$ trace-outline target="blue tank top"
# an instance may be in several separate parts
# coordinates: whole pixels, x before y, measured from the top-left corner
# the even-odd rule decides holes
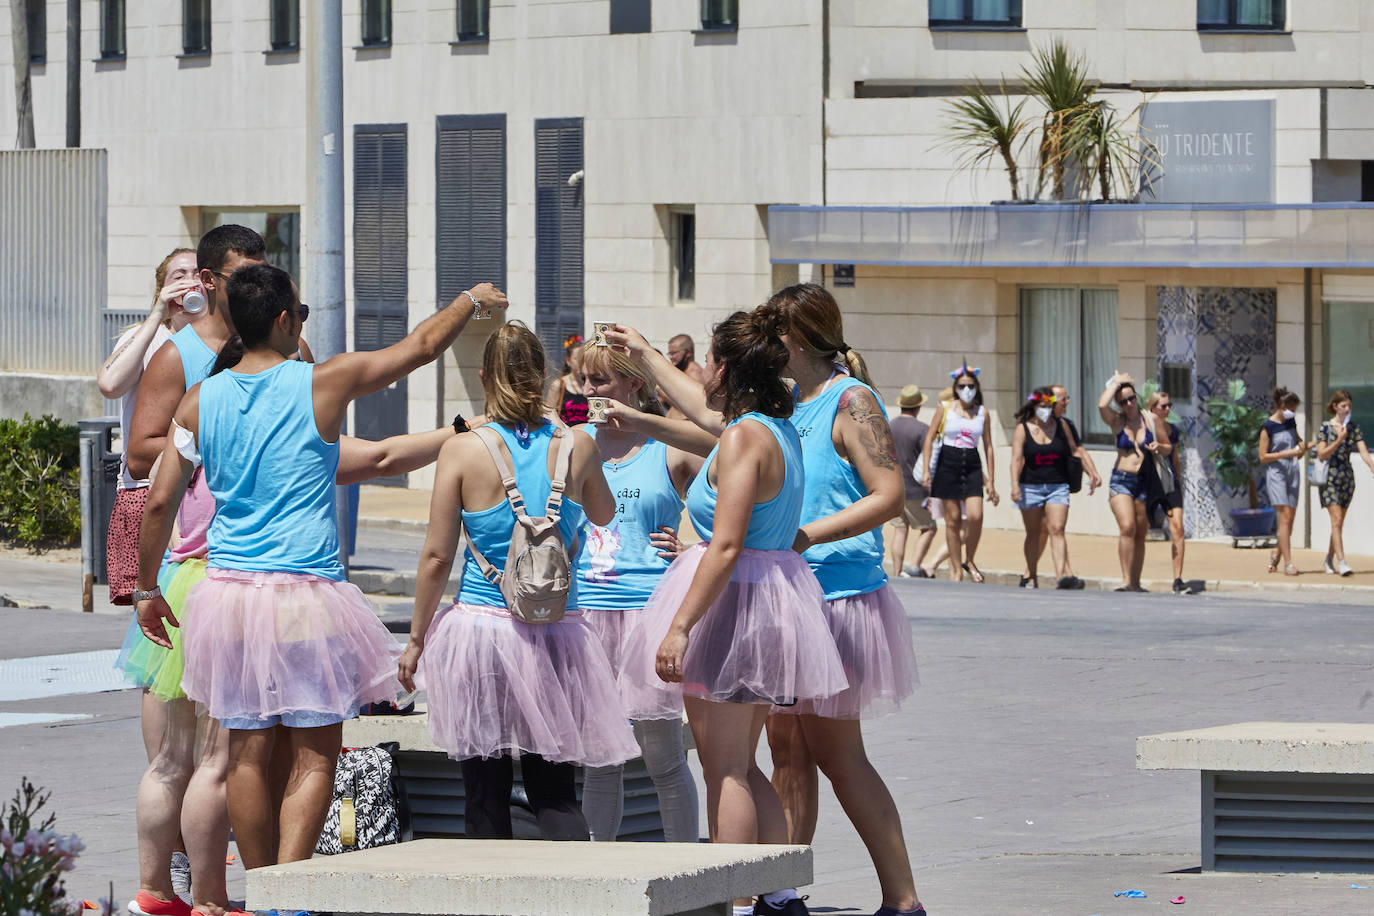
[[[832,431],[840,400],[845,391],[861,386],[872,393],[876,402],[881,403],[873,390],[852,377],[842,377],[811,400],[796,403],[792,420],[800,436],[806,484],[802,516],[803,525],[839,512],[869,494],[868,490],[851,464],[840,457],[833,446]],[[880,527],[846,539],[815,545],[803,554],[824,590],[826,600],[865,594],[881,587],[889,581],[882,567],[883,540]]]
[[[603,471],[616,502],[616,515],[606,528],[584,521],[576,572],[580,606],[585,608],[619,610],[643,608],[669,563],[650,542],[649,534],[664,526],[679,528],[684,503],[675,490],[667,464],[668,445],[650,438],[628,461],[603,463]],[[595,437],[596,427],[588,426],[587,431]]]
[[[734,419],[728,426],[733,426],[747,419],[760,423],[771,431],[782,450],[785,469],[784,482],[777,495],[765,503],[755,503],[746,533],[744,548],[760,550],[790,550],[799,530],[803,502],[804,476],[801,448],[797,432],[789,420],[751,412]],[[717,492],[709,480],[709,472],[715,461],[719,448],[718,444],[709,454],[700,472],[689,487],[686,504],[694,528],[703,541],[709,541],[712,535]]]
[[[181,359],[185,381],[186,390],[208,378],[217,357],[216,352],[210,349],[196,333],[192,325],[187,325],[173,335],[170,341],[176,348]]]
[[[528,440],[522,443],[514,432],[495,422],[487,426],[500,434],[510,452],[516,483],[525,501],[527,513],[533,517],[542,517],[551,489],[547,463],[554,426],[548,422],[531,431]],[[494,567],[503,571],[514,527],[518,522],[504,494],[500,502],[485,510],[461,512],[466,534]],[[506,604],[499,588],[486,580],[470,551],[465,549],[461,585],[455,601],[503,608]],[[565,496],[562,505],[558,527],[571,557],[577,557],[577,536],[585,517],[580,505]],[[567,608],[578,608],[578,580],[573,576]]]
[[[226,370],[201,382],[199,408],[199,443],[207,484],[215,499],[215,514],[208,533],[209,567],[251,571],[301,573],[338,581],[344,580],[337,539],[335,484],[340,444],[324,442],[318,431],[313,408],[313,364],[287,360],[255,375]]]

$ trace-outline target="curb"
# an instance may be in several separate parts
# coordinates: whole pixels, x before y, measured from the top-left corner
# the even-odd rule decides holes
[[[357,521],[359,530],[377,533],[397,533],[425,535],[428,527],[428,520],[397,518],[365,517],[360,516]]]
[[[1213,580],[1191,579],[1187,580],[1194,591],[1182,593],[1186,595],[1225,592],[1290,592],[1358,595],[1367,597],[1374,594],[1374,586],[1313,583],[1310,578],[1321,573],[1311,573],[1297,578],[1308,578],[1307,582],[1286,581],[1270,582],[1235,580]],[[1020,571],[984,570],[985,583],[1016,587],[1020,580]],[[1085,590],[1112,592],[1120,582],[1119,578],[1081,577],[1085,583]],[[1142,585],[1151,593],[1172,594],[1172,580],[1142,580]],[[900,581],[916,582],[920,579],[904,579]]]

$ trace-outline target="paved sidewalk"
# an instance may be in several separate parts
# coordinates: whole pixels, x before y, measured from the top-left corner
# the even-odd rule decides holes
[[[1296,604],[1248,594],[1243,600],[1203,595],[1184,601],[1160,595],[1079,594],[1075,599],[1002,587],[901,580],[894,585],[911,618],[923,685],[896,715],[864,724],[865,744],[902,814],[917,886],[934,916],[1025,914],[1128,914],[1143,910],[1201,914],[1370,913],[1374,907],[1370,876],[1199,874],[1199,777],[1189,772],[1135,770],[1134,742],[1137,735],[1252,720],[1369,722],[1374,686],[1366,599]],[[76,895],[95,898],[113,881],[117,898],[128,900],[136,875],[133,803],[144,761],[136,690],[0,702],[0,713],[84,714],[82,720],[0,728],[0,792],[27,772],[51,789],[59,830],[80,834],[88,845],[68,883]],[[814,913],[863,916],[878,906],[876,882],[864,848],[823,782],[816,846],[816,884],[806,888]],[[0,609],[0,659],[118,647],[126,617],[53,610]],[[1114,892],[1138,888],[1150,895],[1144,901],[1113,897]],[[41,578],[51,575],[55,565],[36,559],[28,564]],[[231,893],[242,894],[243,871],[230,867]],[[1168,899],[1185,895],[1187,908],[1170,907]]]
[[[1356,574],[1347,578],[1322,573],[1323,551],[1295,550],[1294,562],[1302,574],[1297,577],[1266,573],[1268,550],[1233,548],[1228,539],[1223,543],[1208,541],[1187,541],[1185,549],[1184,578],[1208,591],[1262,590],[1337,593],[1349,591],[1374,598],[1374,557],[1348,556]],[[430,493],[426,490],[365,486],[361,492],[359,515],[361,529],[402,534],[423,534],[428,518]],[[1071,569],[1094,589],[1111,589],[1121,584],[1116,538],[1069,533],[1068,546]],[[1024,566],[1022,529],[985,529],[976,557],[983,574],[993,583],[1016,585]],[[1147,541],[1143,582],[1152,591],[1169,591],[1173,578],[1169,542]],[[414,577],[414,557],[408,568],[398,565],[388,587],[403,588]],[[942,527],[932,548],[931,559],[945,533]],[[684,526],[684,540],[694,539],[689,526]],[[914,546],[914,537],[908,540],[908,563]],[[1054,579],[1045,574],[1042,585],[1050,587]],[[1051,566],[1048,549],[1041,567]],[[947,564],[941,574],[948,575]]]

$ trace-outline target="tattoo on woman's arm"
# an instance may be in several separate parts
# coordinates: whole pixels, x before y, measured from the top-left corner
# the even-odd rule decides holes
[[[890,428],[881,409],[867,389],[855,386],[847,390],[840,397],[839,408],[846,411],[859,427],[865,451],[875,466],[884,469],[897,469],[898,463]]]

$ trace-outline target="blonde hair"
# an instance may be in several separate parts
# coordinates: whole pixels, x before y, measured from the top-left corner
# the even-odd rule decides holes
[[[624,378],[638,379],[641,383],[638,392],[638,404],[633,405],[643,412],[661,414],[662,410],[655,395],[655,387],[640,367],[625,354],[610,347],[605,346],[585,345],[581,352],[583,374],[614,374]]]
[[[847,367],[850,375],[876,391],[864,360],[858,351],[848,346],[844,341],[842,318],[838,303],[827,289],[815,283],[804,283],[784,288],[775,293],[762,308],[775,314],[780,325],[779,333],[787,335],[806,348],[824,357],[831,358],[838,357]]]
[[[532,426],[542,421],[545,411],[543,400],[545,364],[545,353],[537,337],[522,322],[512,321],[497,328],[486,341],[483,353],[483,381],[486,416],[493,421],[516,423],[523,422]]]
[[[1153,410],[1159,403],[1167,393],[1161,390],[1156,390],[1149,395],[1145,403],[1146,410]]]
[[[153,304],[157,301],[158,297],[166,282],[171,260],[182,254],[196,255],[196,250],[191,248],[177,247],[165,256],[155,269],[155,282],[153,296]],[[139,321],[126,325],[121,329],[116,337],[120,336],[132,329],[139,327],[143,323]],[[164,326],[170,328],[171,324],[171,317],[165,317],[162,322]]]

